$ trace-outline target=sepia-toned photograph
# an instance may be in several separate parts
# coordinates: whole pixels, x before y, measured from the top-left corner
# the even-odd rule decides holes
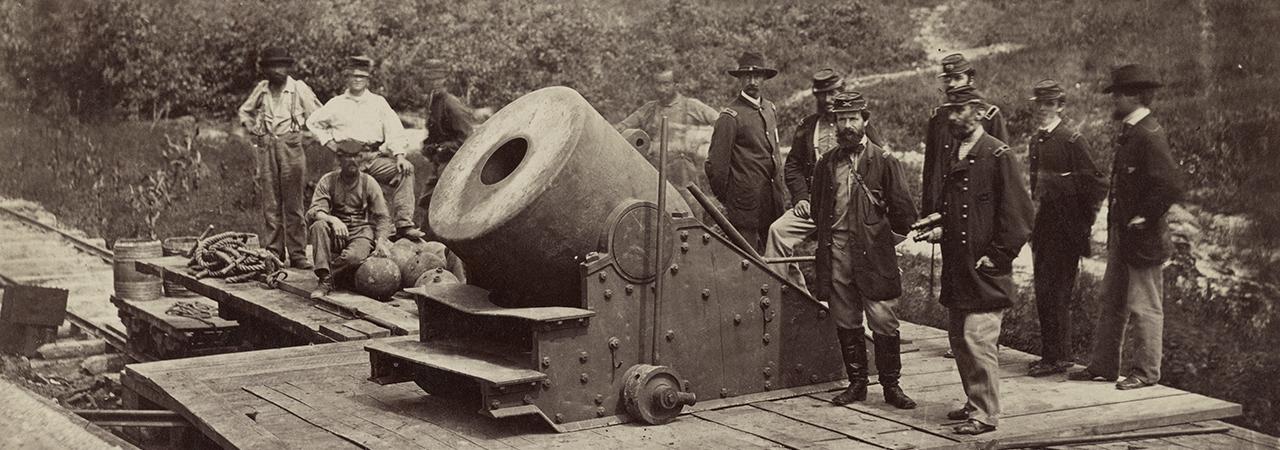
[[[1264,0],[0,0],[0,449],[883,449],[1063,449],[1280,450],[1280,41],[1280,1]]]

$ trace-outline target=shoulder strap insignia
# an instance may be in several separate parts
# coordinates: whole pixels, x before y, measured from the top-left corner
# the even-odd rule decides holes
[[[737,111],[731,108],[726,107],[721,110],[721,114],[728,115],[732,117],[736,118],[738,114]]]
[[[1000,157],[1004,155],[1009,151],[1010,147],[1007,145],[1003,145],[993,151],[993,157]]]
[[[998,107],[994,105],[990,105],[990,107],[984,114],[984,118],[989,120],[993,118],[999,111]]]

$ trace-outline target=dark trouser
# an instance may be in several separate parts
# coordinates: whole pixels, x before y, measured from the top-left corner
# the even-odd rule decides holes
[[[1074,286],[1079,270],[1079,257],[1066,250],[1045,245],[1036,247],[1033,253],[1035,301],[1039,317],[1041,344],[1041,356],[1048,362],[1068,361],[1071,359],[1070,308]]]
[[[414,191],[415,176],[413,166],[409,165],[403,172],[398,169],[396,159],[393,155],[369,154],[362,167],[362,171],[375,179],[381,187],[396,228],[414,227],[413,215],[415,206]]]
[[[261,137],[255,152],[255,176],[265,227],[261,237],[262,245],[283,259],[287,258],[292,261],[305,261],[306,232],[304,214],[304,188],[306,177],[305,153],[300,135],[296,132],[280,137],[269,135]]]
[[[371,226],[367,225],[348,226],[348,236],[344,239],[335,235],[328,221],[319,220],[312,223],[310,227],[310,238],[313,249],[313,257],[314,269],[318,275],[326,272],[332,276],[336,277],[356,268],[372,253],[374,246],[374,232]]]

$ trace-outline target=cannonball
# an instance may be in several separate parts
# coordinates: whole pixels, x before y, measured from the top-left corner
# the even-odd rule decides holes
[[[355,272],[354,287],[356,292],[381,301],[388,301],[400,288],[400,271],[395,262],[387,257],[368,257]]]
[[[438,267],[425,272],[414,282],[414,287],[419,287],[435,285],[459,283],[458,279],[452,272],[448,271],[441,267]]]
[[[445,245],[438,242],[423,242],[401,239],[393,244],[390,250],[390,256],[401,272],[400,287],[411,287],[423,273],[435,268],[445,266]]]

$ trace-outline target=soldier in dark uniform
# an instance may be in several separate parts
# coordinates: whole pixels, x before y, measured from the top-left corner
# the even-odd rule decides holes
[[[895,235],[906,235],[917,214],[908,191],[904,171],[897,160],[864,135],[869,114],[866,100],[858,92],[844,92],[831,98],[838,145],[817,162],[813,179],[813,212],[817,238],[817,299],[828,302],[836,324],[842,357],[850,383],[846,390],[832,399],[832,403],[842,405],[866,399],[868,380],[866,344],[863,325],[864,313],[873,333],[877,371],[886,402],[900,409],[913,409],[917,404],[904,393],[898,383],[901,371],[899,322],[893,309],[901,292],[901,274],[896,260]]]
[[[1180,171],[1172,157],[1165,131],[1149,109],[1156,89],[1162,86],[1149,68],[1139,65],[1126,65],[1112,71],[1112,83],[1102,92],[1111,94],[1114,106],[1113,117],[1123,124],[1112,166],[1112,183],[1109,197],[1107,266],[1100,295],[1101,306],[1088,368],[1068,375],[1072,380],[1115,381],[1121,373],[1121,347],[1125,339],[1125,326],[1131,324],[1135,345],[1131,353],[1127,377],[1115,384],[1117,389],[1125,390],[1155,385],[1160,379],[1163,323],[1162,264],[1171,256],[1172,248],[1167,231],[1166,212],[1184,194]]]
[[[958,141],[949,131],[948,116],[938,107],[931,116],[926,130],[925,157],[923,171],[921,216],[925,216],[939,211],[941,198],[940,190],[949,162],[954,160],[957,150]],[[975,89],[974,82],[976,71],[962,55],[957,53],[945,57],[942,61],[942,72],[938,76],[942,83],[945,92],[958,89],[972,91],[975,96],[982,98]],[[983,109],[978,114],[985,133],[1002,142],[1009,142],[1004,118],[999,108],[987,102],[983,102]]]
[[[1090,249],[1090,230],[1106,192],[1106,180],[1091,158],[1079,133],[1066,128],[1061,116],[1066,104],[1066,94],[1055,80],[1043,80],[1034,86],[1031,101],[1035,102],[1035,115],[1038,129],[1029,144],[1030,183],[1032,194],[1038,205],[1030,243],[1034,253],[1035,297],[1039,316],[1042,359],[1032,364],[1029,376],[1044,376],[1063,372],[1072,365],[1070,347],[1070,304],[1081,257],[1089,256]]]
[[[777,75],[777,70],[765,67],[764,56],[754,52],[744,52],[738,59],[738,67],[726,72],[738,78],[743,87],[733,102],[722,111],[715,124],[705,169],[714,194],[725,207],[728,220],[745,238],[756,251],[763,250],[769,225],[781,215],[787,202],[778,148],[777,115],[776,106],[762,98],[760,88],[763,82]]]
[[[435,166],[429,176],[424,195],[420,198],[418,204],[426,214],[436,184],[445,167],[464,142],[472,134],[474,117],[472,112],[455,96],[448,92],[446,84],[450,71],[446,63],[439,59],[428,59],[423,66],[428,82],[429,93],[426,111],[426,123],[427,135],[423,144],[422,154]],[[422,222],[429,224],[429,219]]]
[[[952,89],[944,106],[950,123],[950,131],[957,142],[955,155],[938,162],[945,170],[938,207],[941,213],[942,283],[940,302],[949,309],[948,335],[967,400],[963,407],[947,414],[950,420],[966,420],[953,431],[962,434],[978,434],[995,430],[1000,410],[998,399],[999,368],[997,346],[1003,313],[1013,302],[1016,291],[1011,277],[1012,262],[1028,239],[1032,217],[1031,199],[1022,178],[1022,172],[1006,144],[985,132],[980,121],[989,107],[970,89]]]

